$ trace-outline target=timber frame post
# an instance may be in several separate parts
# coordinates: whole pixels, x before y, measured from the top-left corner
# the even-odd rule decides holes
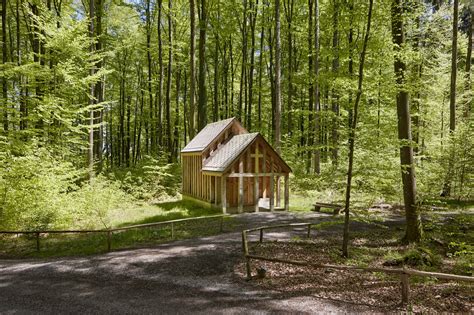
[[[270,162],[270,169],[271,167],[270,174],[271,172],[270,179],[270,201],[269,199],[270,205],[270,211],[273,212],[274,210],[274,180],[273,157],[271,157]]]
[[[227,212],[227,205],[226,188],[227,176],[223,176],[225,175],[221,176],[221,202],[223,214],[226,214]]]
[[[278,176],[276,178],[276,205],[279,209],[281,206],[281,178],[282,177]]]
[[[255,212],[259,212],[259,193],[260,195],[259,188],[259,156],[259,149],[258,144],[256,144],[255,149],[255,169],[254,186],[254,196]]]
[[[284,186],[285,184],[284,193],[284,203],[285,211],[289,211],[289,176],[287,173],[284,177]]]
[[[239,213],[243,213],[244,194],[243,179],[243,173],[244,163],[242,157],[239,162],[239,172],[238,183],[239,187],[238,206],[238,211]]]

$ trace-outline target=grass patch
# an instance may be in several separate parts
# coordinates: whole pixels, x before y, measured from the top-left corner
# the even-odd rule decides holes
[[[107,233],[92,233],[80,234],[42,234],[40,240],[40,251],[36,252],[36,240],[35,236],[13,235],[0,236],[0,257],[6,258],[47,257],[54,257],[97,254],[107,252]],[[220,233],[221,219],[216,218],[193,221],[174,223],[173,234],[170,225],[165,225],[114,232],[112,236],[112,250],[148,246],[171,241],[171,240],[191,238],[212,235]],[[124,211],[111,212],[108,221],[112,223],[110,227],[121,227],[133,225],[160,222],[181,219],[222,214],[219,210],[201,207],[189,201],[170,201],[153,205],[139,204]],[[231,218],[224,218],[224,227],[229,228],[234,224]],[[98,224],[96,229],[103,229],[103,225]]]

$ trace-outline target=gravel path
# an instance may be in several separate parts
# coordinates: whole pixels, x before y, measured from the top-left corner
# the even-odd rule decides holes
[[[45,260],[0,260],[0,314],[67,313],[115,313],[200,313],[204,314],[257,313],[311,313],[368,312],[377,310],[364,305],[350,304],[309,296],[287,296],[275,291],[261,291],[234,272],[234,266],[242,261],[241,244],[241,234],[236,231],[215,236],[179,241],[150,248],[121,251],[92,256]],[[245,214],[238,217],[241,227],[290,222],[317,222],[329,217],[324,214],[314,213],[297,215],[289,213],[260,213],[258,214]],[[290,237],[286,232],[269,233],[266,237]],[[296,230],[292,234],[300,232]]]

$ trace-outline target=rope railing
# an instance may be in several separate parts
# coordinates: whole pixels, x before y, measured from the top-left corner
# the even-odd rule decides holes
[[[262,244],[265,230],[289,227],[307,227],[307,238],[309,238],[311,234],[311,226],[316,225],[316,223],[291,223],[293,224],[288,224],[269,226],[265,226],[244,230],[242,232],[242,245],[246,267],[247,280],[252,278],[251,269],[251,260],[256,260],[288,264],[300,266],[306,266],[323,269],[346,270],[350,270],[364,272],[380,272],[390,274],[395,274],[400,276],[401,284],[401,298],[403,306],[409,304],[409,290],[410,292],[409,280],[410,276],[434,277],[435,278],[456,281],[474,282],[474,277],[451,274],[433,272],[429,272],[405,268],[391,268],[369,267],[364,267],[341,265],[323,264],[311,262],[285,259],[255,255],[249,253],[248,238],[249,233],[258,231],[260,232],[259,241]]]

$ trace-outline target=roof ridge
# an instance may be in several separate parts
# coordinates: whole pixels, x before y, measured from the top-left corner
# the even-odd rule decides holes
[[[235,117],[231,117],[226,119],[214,122],[207,124],[204,128],[200,130],[194,138],[190,140],[186,146],[180,152],[198,152],[203,150],[217,137],[225,130],[234,124],[239,122]]]

